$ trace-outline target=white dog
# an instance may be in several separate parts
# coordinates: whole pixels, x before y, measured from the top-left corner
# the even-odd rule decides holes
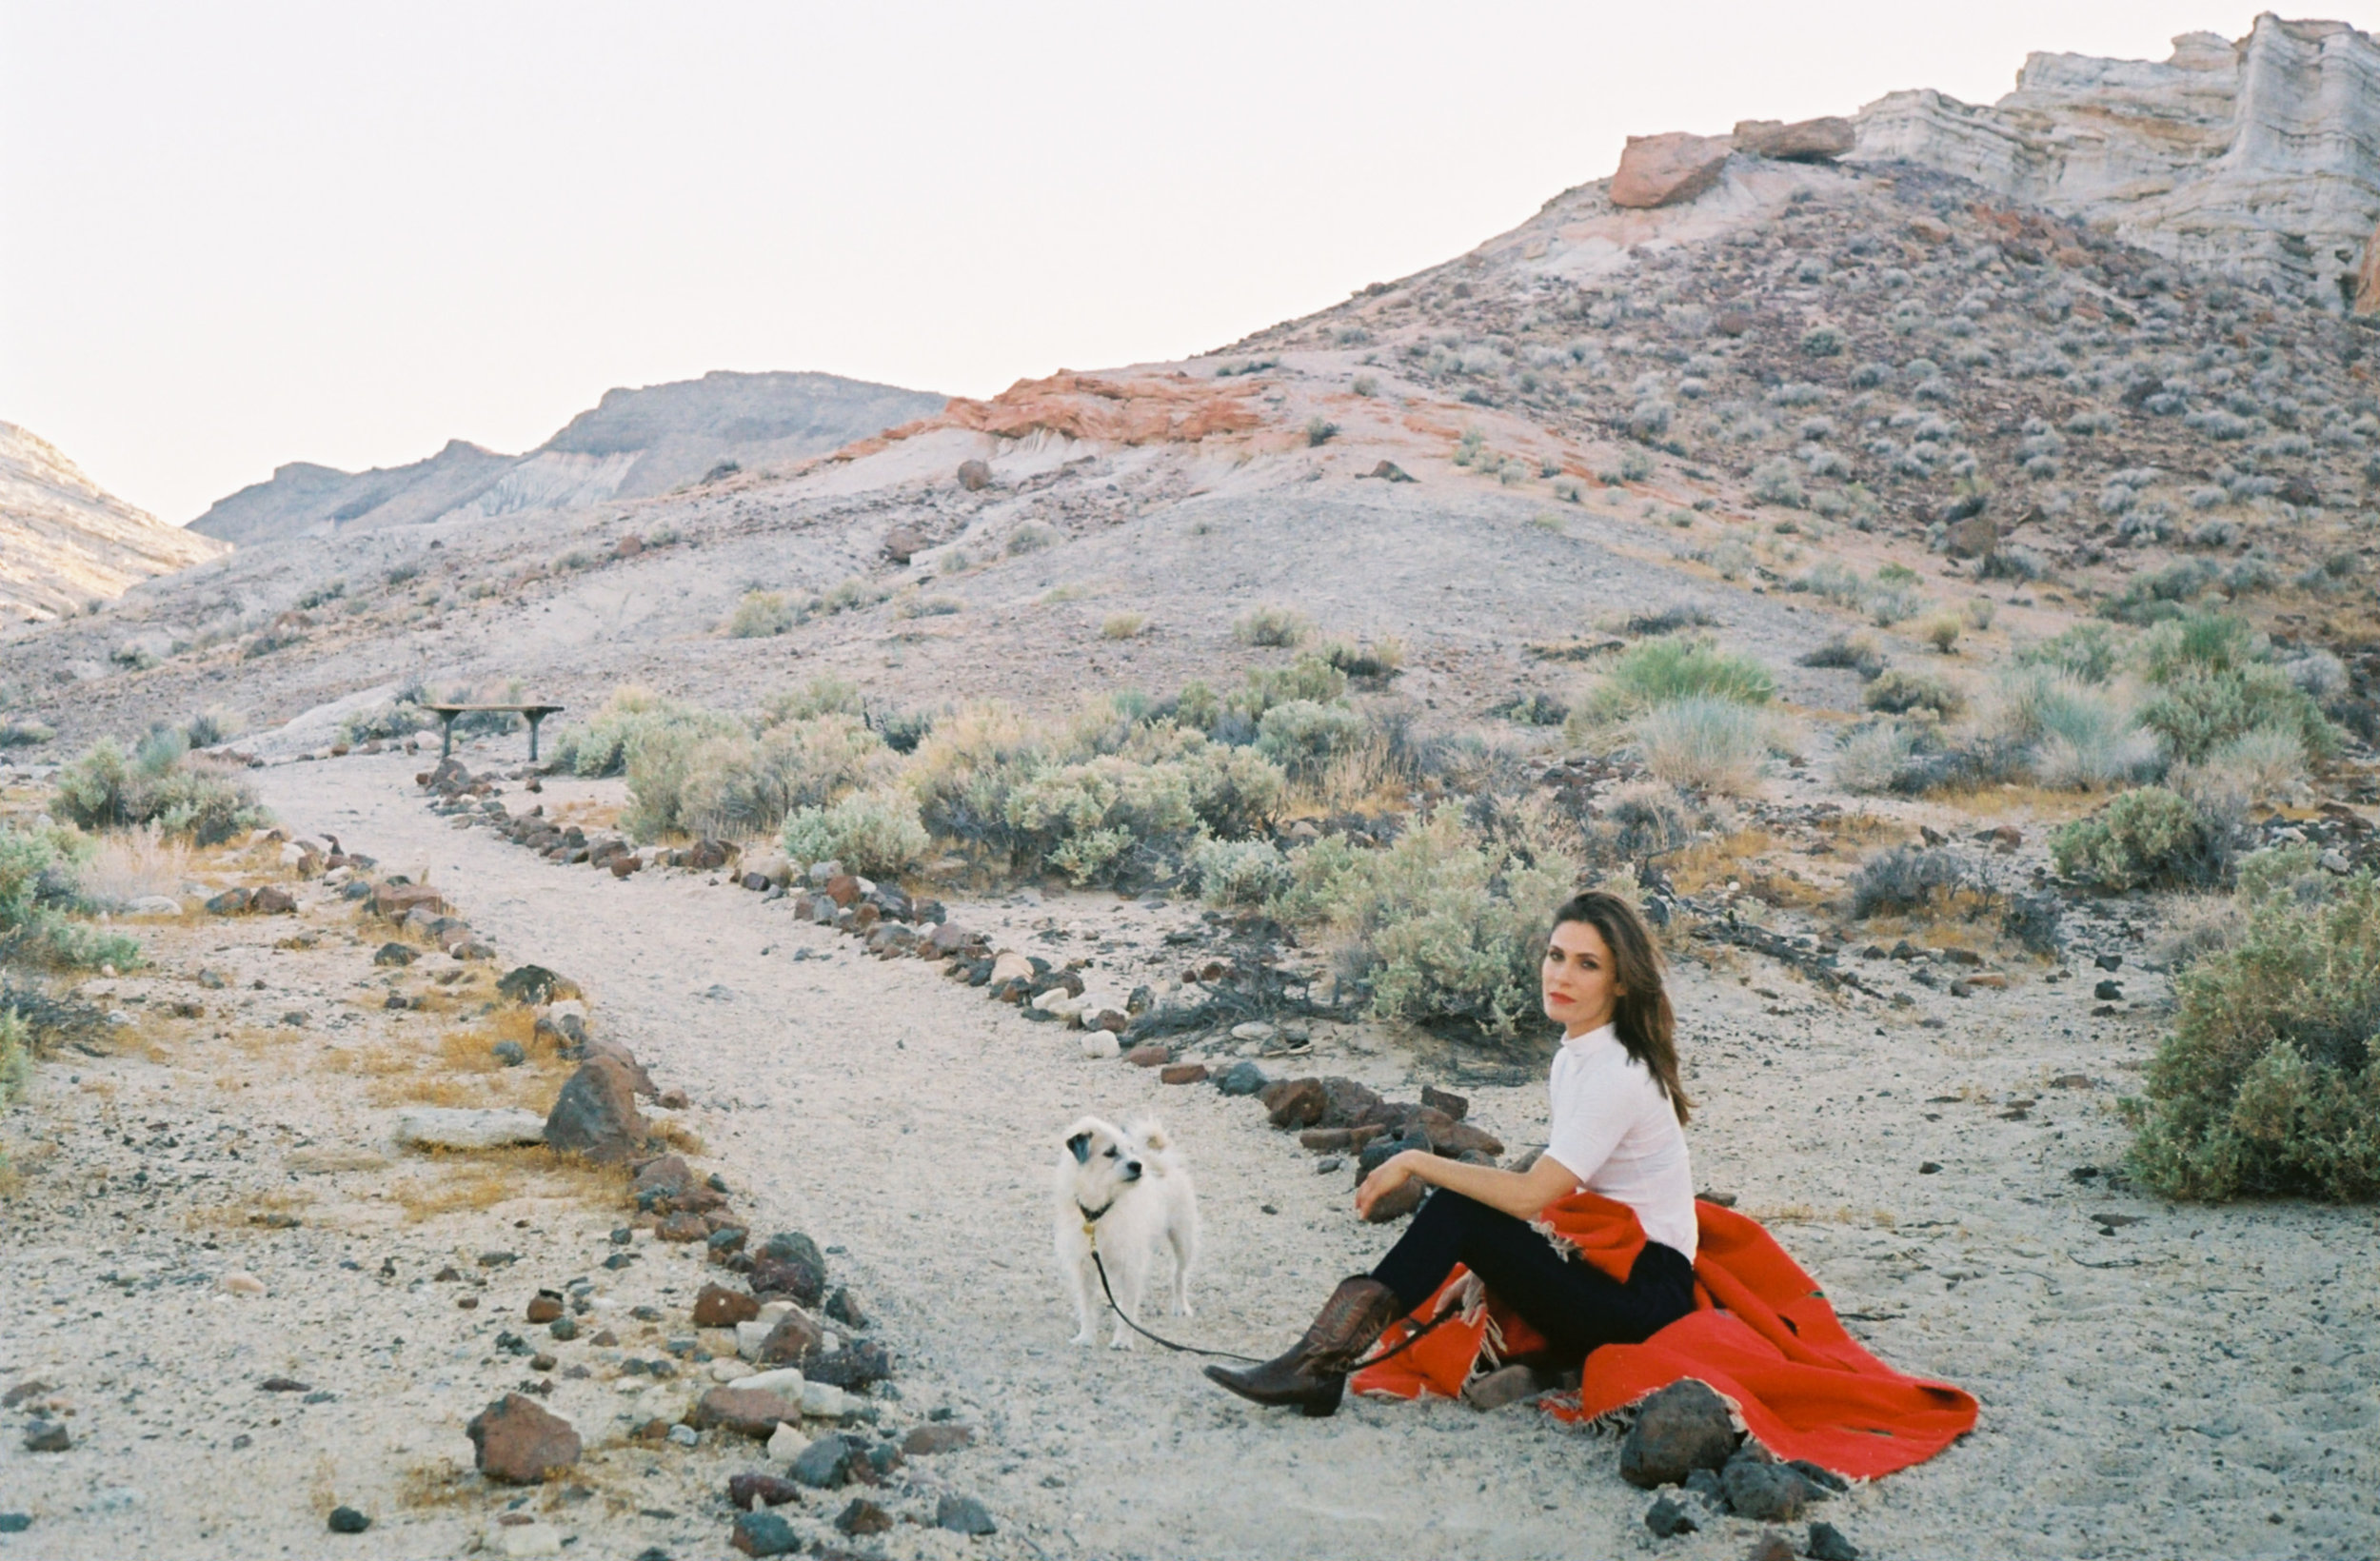
[[[1174,1304],[1180,1316],[1192,1315],[1187,1284],[1196,1255],[1199,1228],[1194,1188],[1187,1169],[1175,1157],[1167,1136],[1156,1121],[1140,1117],[1121,1128],[1098,1117],[1084,1116],[1069,1129],[1057,1162],[1055,1177],[1055,1247],[1060,1272],[1071,1289],[1080,1324],[1074,1344],[1092,1344],[1105,1297],[1092,1258],[1095,1251],[1121,1317],[1138,1321],[1161,1244],[1172,1251]],[[1114,1328],[1111,1348],[1131,1349],[1135,1336],[1121,1319]]]

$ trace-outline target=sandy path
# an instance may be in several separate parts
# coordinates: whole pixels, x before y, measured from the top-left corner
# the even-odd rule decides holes
[[[1362,1403],[1321,1424],[1248,1412],[1156,1350],[1077,1352],[1050,1268],[1046,1171],[1058,1129],[1081,1110],[1161,1109],[1198,1169],[1208,1239],[1191,1336],[1237,1349],[1277,1348],[1341,1274],[1365,1266],[1383,1239],[1346,1214],[1346,1191],[1243,1102],[1078,1056],[1070,1038],[937,978],[921,963],[880,964],[773,906],[682,874],[612,879],[561,868],[426,811],[400,757],[277,767],[259,776],[267,799],[297,828],[332,830],[395,870],[428,868],[506,956],[552,964],[588,985],[602,1021],[696,1099],[695,1124],[764,1228],[802,1227],[831,1246],[906,1356],[903,1393],[980,1417],[992,1435],[962,1478],[1007,1525],[1000,1553],[1180,1556],[1574,1555],[1650,1549],[1641,1495],[1616,1481],[1611,1445],[1524,1413]],[[2380,1535],[2380,1355],[2370,1347],[2380,1238],[2370,1213],[2290,1206],[2192,1211],[2090,1191],[2067,1173],[2118,1158],[2121,1133],[2105,1094],[2041,1087],[2076,1068],[2127,1089],[2152,1033],[2144,1023],[2081,1020],[2088,983],[2022,982],[1989,1007],[1917,988],[1905,1015],[1837,1009],[1755,965],[1682,973],[1698,1178],[1764,1214],[1880,1354],[1907,1369],[1958,1379],[1987,1402],[1979,1433],[1928,1466],[1833,1504],[1827,1514],[1874,1555],[1964,1555],[2005,1545],[2053,1555],[2370,1553]],[[1542,1133],[1539,1090],[1473,1090],[1475,1116],[1517,1146]],[[1696,1559],[1741,1553],[1750,1530],[1729,1520],[1661,1550]],[[1410,1083],[1388,1052],[1317,1062],[1387,1086]],[[2084,1216],[2111,1210],[2145,1221],[2109,1237]],[[2041,1103],[2018,1122],[1997,1109],[2018,1094]]]

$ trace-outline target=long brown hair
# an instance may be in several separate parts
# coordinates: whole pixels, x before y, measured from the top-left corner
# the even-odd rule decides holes
[[[1650,1072],[1673,1106],[1681,1125],[1689,1120],[1692,1102],[1682,1088],[1675,1041],[1675,1015],[1665,988],[1661,961],[1650,933],[1635,905],[1611,893],[1590,890],[1576,895],[1556,911],[1553,926],[1575,922],[1588,924],[1598,932],[1611,954],[1616,995],[1613,1020],[1617,1038],[1631,1057]]]

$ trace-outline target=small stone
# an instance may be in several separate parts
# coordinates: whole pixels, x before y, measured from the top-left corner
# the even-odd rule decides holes
[[[366,1532],[370,1527],[372,1521],[369,1516],[351,1507],[342,1505],[333,1508],[327,1518],[327,1528],[333,1533],[351,1534]]]
[[[1746,1561],[1795,1561],[1795,1551],[1790,1542],[1780,1534],[1767,1530],[1756,1540],[1748,1553]]]
[[[373,962],[376,966],[400,968],[408,966],[420,957],[418,950],[402,942],[390,941],[385,943],[373,956]]]
[[[1726,1498],[1718,1474],[1715,1470],[1699,1468],[1689,1471],[1681,1486],[1689,1492],[1699,1496],[1716,1511],[1725,1512]]]
[[[1469,1103],[1467,1097],[1425,1084],[1421,1091],[1421,1104],[1425,1107],[1441,1112],[1454,1120],[1459,1121],[1466,1116]]]
[[[1368,1223],[1386,1223],[1407,1216],[1418,1208],[1428,1189],[1417,1178],[1412,1178],[1375,1201],[1364,1217]]]
[[[2120,983],[2112,979],[2103,979],[2096,982],[2093,989],[2093,998],[2103,1002],[2118,1001],[2124,998],[2124,992]]]
[[[977,1437],[973,1426],[956,1422],[938,1422],[916,1427],[907,1433],[901,1444],[902,1452],[909,1456],[931,1456],[954,1452],[973,1444]]]
[[[24,1435],[24,1446],[29,1452],[55,1452],[69,1451],[73,1443],[69,1428],[63,1422],[36,1418],[29,1424]]]
[[[778,1463],[790,1463],[796,1460],[812,1445],[811,1440],[789,1421],[779,1425],[765,1445],[767,1455]]]
[[[466,1429],[474,1447],[476,1466],[485,1476],[504,1483],[535,1484],[578,1462],[582,1450],[581,1438],[568,1422],[518,1393],[506,1394],[472,1419]]]
[[[506,1067],[515,1067],[524,1064],[526,1059],[526,1050],[521,1043],[511,1040],[504,1040],[496,1043],[491,1049],[491,1054],[500,1064]]]
[[[791,1477],[803,1485],[818,1489],[834,1489],[846,1483],[850,1459],[850,1447],[840,1435],[827,1435],[812,1443],[792,1460],[789,1471]]]
[[[2103,953],[2094,957],[2093,961],[2097,968],[2112,973],[2121,968],[2124,961],[2123,955],[2114,953]]]
[[[734,1520],[729,1541],[732,1548],[747,1556],[767,1557],[793,1553],[801,1548],[801,1540],[786,1519],[773,1512],[761,1511],[743,1513]]]
[[[525,1314],[527,1321],[533,1324],[546,1324],[560,1319],[565,1314],[565,1303],[560,1294],[550,1291],[541,1291],[527,1304]]]
[[[397,1114],[394,1136],[400,1146],[424,1149],[477,1150],[545,1141],[547,1122],[533,1112],[507,1108],[482,1108],[423,1107],[405,1108]]]
[[[506,1523],[500,1519],[498,1525],[489,1531],[485,1548],[503,1557],[517,1558],[559,1555],[564,1553],[564,1536],[559,1529],[549,1524],[533,1520],[521,1523]],[[519,1517],[525,1514],[507,1512],[506,1516]]]
[[[1857,1561],[1861,1551],[1831,1524],[1821,1520],[1810,1524],[1804,1552],[1812,1561]]]
[[[260,914],[293,914],[297,908],[296,899],[289,892],[277,886],[268,885],[254,891],[248,901],[248,910]]]
[[[1233,1039],[1248,1043],[1261,1043],[1274,1039],[1278,1033],[1275,1026],[1262,1020],[1251,1020],[1234,1026],[1230,1033]]]
[[[233,1271],[221,1275],[217,1282],[217,1289],[228,1294],[246,1296],[260,1296],[267,1294],[267,1287],[259,1278],[243,1271]]]
[[[1735,1514],[1760,1522],[1789,1522],[1799,1516],[1810,1488],[1798,1473],[1787,1467],[1739,1452],[1721,1472],[1721,1481],[1730,1508]]]
[[[32,1519],[29,1512],[0,1512],[0,1534],[26,1532],[31,1527]]]
[[[1208,1077],[1208,1070],[1204,1064],[1192,1062],[1166,1065],[1160,1069],[1160,1082],[1166,1085],[1186,1085],[1204,1081]]]
[[[1321,1079],[1308,1077],[1282,1081],[1266,1086],[1261,1097],[1267,1106],[1272,1125],[1279,1130],[1303,1129],[1319,1123],[1328,1106],[1328,1094]]]
[[[987,1509],[976,1498],[944,1492],[938,1501],[935,1523],[938,1528],[963,1534],[980,1536],[996,1533],[997,1528]]]
[[[1644,1515],[1644,1523],[1656,1538],[1669,1538],[1680,1534],[1697,1531],[1698,1525],[1688,1510],[1666,1495],[1661,1495]]]
[[[859,1300],[847,1287],[838,1287],[828,1298],[824,1310],[828,1318],[839,1321],[855,1330],[863,1330],[869,1327],[869,1320]]]
[[[549,1335],[558,1341],[566,1342],[575,1340],[579,1332],[578,1321],[567,1314],[555,1319],[548,1330]]]
[[[691,1317],[698,1328],[731,1328],[759,1317],[760,1304],[754,1297],[742,1292],[715,1283],[705,1283],[698,1294]]]
[[[692,1427],[682,1423],[669,1427],[665,1438],[673,1445],[687,1449],[693,1449],[701,1444],[701,1433]]]
[[[1921,1162],[1918,1168],[1918,1175],[1932,1175],[1938,1174],[1942,1169],[1941,1163],[1929,1160]]]
[[[799,1498],[801,1488],[779,1476],[764,1472],[746,1472],[731,1476],[728,1485],[728,1497],[732,1506],[742,1512],[749,1512],[760,1506],[773,1507],[784,1505]]]
[[[1329,1175],[1341,1169],[1344,1163],[1343,1157],[1336,1155],[1322,1156],[1316,1164],[1317,1175]]]
[[[2352,863],[2343,852],[2333,848],[2323,851],[2318,859],[2318,864],[2322,869],[2334,875],[2345,876],[2352,871]]]
[[[1170,1061],[1171,1053],[1169,1048],[1160,1043],[1150,1043],[1137,1047],[1125,1054],[1124,1060],[1136,1066],[1144,1067],[1161,1067]]]
[[[1104,1060],[1116,1057],[1121,1054],[1121,1042],[1115,1033],[1103,1028],[1082,1030],[1081,1037],[1081,1051],[1084,1057],[1091,1060]]]
[[[1670,1384],[1644,1399],[1620,1449],[1619,1472],[1625,1481],[1643,1490],[1679,1483],[1692,1469],[1718,1470],[1726,1465],[1739,1439],[1730,1409],[1720,1395],[1701,1381],[1689,1378]]]
[[[1263,1091],[1270,1081],[1259,1066],[1253,1061],[1241,1060],[1231,1065],[1215,1080],[1220,1093],[1232,1097],[1255,1096]]]
[[[719,1428],[764,1441],[773,1434],[778,1426],[800,1415],[800,1405],[783,1394],[766,1390],[726,1386],[712,1388],[701,1396],[690,1414],[691,1424],[698,1429]]]
[[[893,1525],[893,1518],[882,1506],[863,1497],[855,1497],[834,1520],[835,1526],[839,1531],[853,1536],[872,1535],[889,1531]]]

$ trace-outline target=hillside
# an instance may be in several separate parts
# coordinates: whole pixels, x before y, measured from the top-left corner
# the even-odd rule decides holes
[[[190,524],[193,531],[248,546],[288,538],[426,524],[446,515],[486,516],[519,510],[571,508],[618,498],[645,497],[700,479],[723,465],[764,465],[823,453],[859,438],[940,409],[942,397],[822,374],[714,372],[699,380],[606,392],[598,406],[579,415],[543,445],[522,456],[502,455],[457,439],[421,463],[354,474],[303,462],[283,465],[268,480],[222,499]]]
[[[166,524],[100,488],[52,445],[16,425],[0,423],[0,621],[38,622],[71,615],[118,595],[131,584],[228,552],[224,543]]]

